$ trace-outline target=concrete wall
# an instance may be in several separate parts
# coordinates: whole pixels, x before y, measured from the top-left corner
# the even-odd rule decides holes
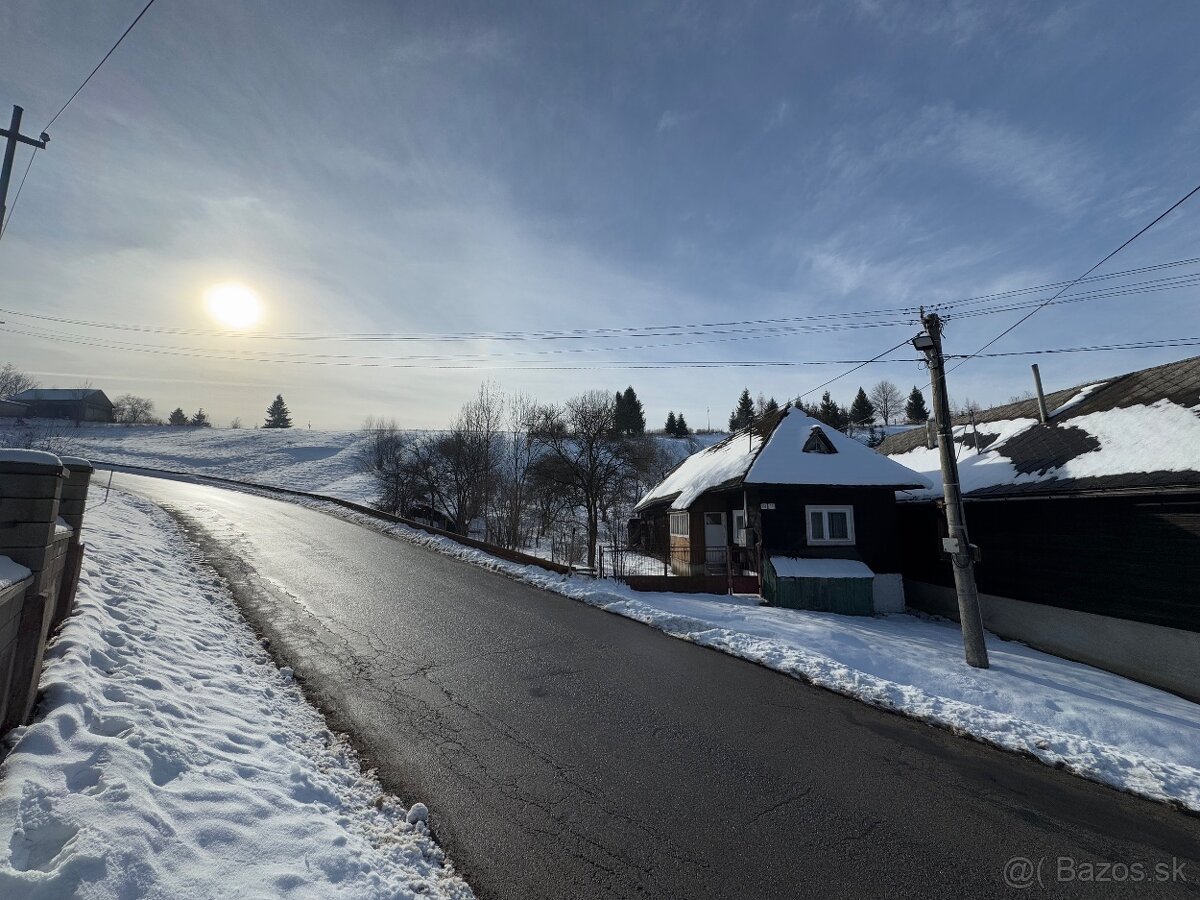
[[[68,466],[57,456],[42,451],[0,451],[0,553],[29,570],[31,575],[18,585],[0,591],[0,731],[27,722],[35,704],[45,648],[53,630],[72,608],[83,550],[80,537],[91,467],[85,460],[71,460]],[[72,488],[64,487],[74,477]]]
[[[1039,649],[1116,673],[1200,701],[1200,633],[1031,603],[988,594],[980,594],[980,600],[985,628],[999,636],[1020,641]],[[905,579],[907,603],[917,609],[958,620],[956,593],[952,588]]]

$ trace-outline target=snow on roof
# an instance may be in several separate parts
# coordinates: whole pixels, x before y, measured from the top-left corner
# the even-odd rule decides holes
[[[106,400],[108,399],[100,389],[70,389],[48,388],[34,388],[26,390],[14,395],[10,398],[19,402],[38,401],[77,401],[87,399],[95,395],[101,395]]]
[[[785,578],[874,578],[874,573],[865,563],[856,560],[840,559],[824,559],[772,556],[770,561],[778,577]]]
[[[1200,487],[1200,356],[1058,393],[1063,401],[1054,408],[1047,425],[1023,416],[997,419],[986,410],[978,427],[980,452],[975,451],[975,433],[969,424],[958,424],[953,431],[963,492],[975,496],[1093,490],[1142,490],[1167,487]],[[893,459],[930,476],[934,490],[914,492],[914,496],[927,497],[942,493],[938,452],[911,444],[890,454]]]
[[[20,582],[31,575],[31,571],[27,568],[18,564],[6,556],[0,556],[0,589],[4,589]]]
[[[929,486],[928,479],[791,407],[786,408],[706,449],[689,456],[639,502],[635,510],[657,501],[672,499],[671,509],[685,510],[703,493],[714,488],[742,483],[826,486],[874,486],[898,489]],[[802,452],[816,428],[836,452]]]

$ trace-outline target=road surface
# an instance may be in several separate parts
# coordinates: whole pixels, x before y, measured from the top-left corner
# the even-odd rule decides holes
[[[407,801],[425,801],[438,839],[481,898],[671,898],[1125,896],[1197,896],[1200,892],[1200,820],[819,689],[746,662],[666,636],[656,630],[307,508],[212,487],[120,474],[113,485],[154,500],[174,512],[233,588],[249,618],[293,668],[337,729],[350,732],[385,784]],[[1087,863],[1114,864],[1107,877],[1164,874],[1174,859],[1189,882],[1086,883]],[[1016,856],[1042,863],[1042,887],[1017,892],[1004,883],[1005,864]]]

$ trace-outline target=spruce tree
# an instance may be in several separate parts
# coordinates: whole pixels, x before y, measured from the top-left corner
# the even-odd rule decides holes
[[[677,418],[676,423],[676,431],[675,433],[677,437],[687,437],[691,433],[688,425],[687,424],[683,413],[681,412]]]
[[[619,433],[630,436],[642,435],[645,431],[645,418],[643,406],[631,385],[623,392],[618,392],[615,420],[617,429]]]
[[[266,421],[263,427],[268,428],[288,428],[292,427],[292,422],[289,410],[280,393],[275,399],[268,408]]]
[[[737,431],[750,425],[754,417],[754,402],[747,387],[741,394],[736,407],[729,417],[729,431]]]
[[[677,423],[676,417],[673,411],[669,411],[666,420],[664,429],[667,436],[676,437]]]
[[[876,410],[863,388],[860,386],[849,410],[849,419],[851,424],[862,427],[866,427],[874,422]]]
[[[766,403],[765,412],[768,414],[777,412],[780,408],[778,403],[774,397],[770,397]]]
[[[173,426],[182,426],[188,424],[188,418],[180,406],[171,412],[168,418],[168,423]]]
[[[914,386],[908,398],[905,408],[905,412],[906,418],[909,423],[919,424],[923,423],[929,419],[929,412],[926,406],[925,399],[918,387]]]
[[[212,427],[203,408],[200,408],[191,418],[187,424],[197,427]]]
[[[835,428],[839,428],[841,419],[841,410],[837,403],[831,399],[830,391],[826,391],[822,396],[820,403],[816,408],[814,417],[819,421]]]

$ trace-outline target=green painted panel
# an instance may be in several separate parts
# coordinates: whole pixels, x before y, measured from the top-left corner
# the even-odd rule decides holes
[[[848,615],[873,615],[873,580],[868,578],[780,578],[776,574],[773,566],[768,562],[765,568],[763,587],[763,597],[771,604],[788,608],[831,612]]]

